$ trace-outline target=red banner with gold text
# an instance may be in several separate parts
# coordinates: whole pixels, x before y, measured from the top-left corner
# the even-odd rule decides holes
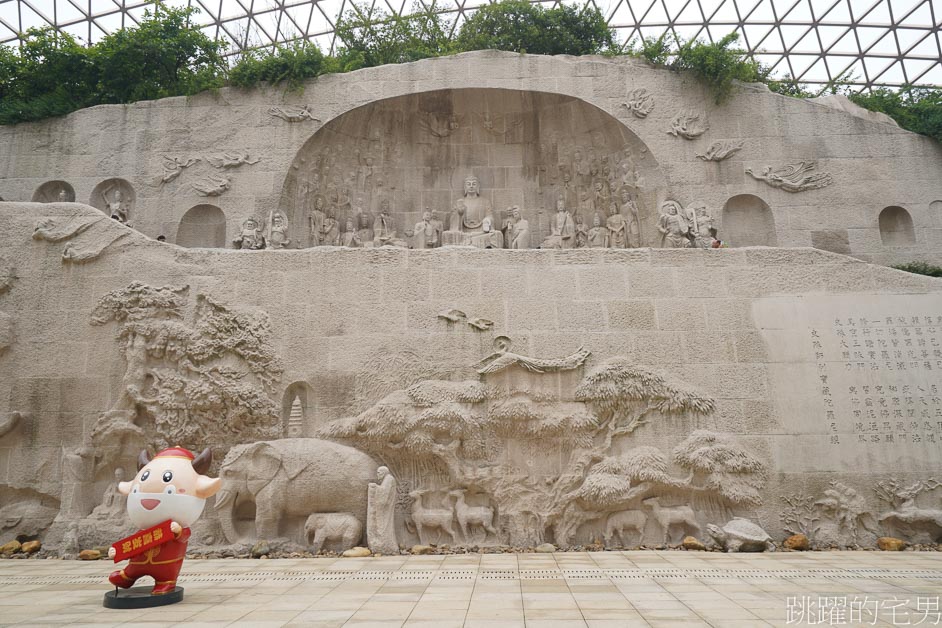
[[[111,545],[116,551],[114,562],[116,563],[135,556],[161,544],[168,542],[174,538],[170,529],[172,520],[169,519],[148,529],[140,531]]]

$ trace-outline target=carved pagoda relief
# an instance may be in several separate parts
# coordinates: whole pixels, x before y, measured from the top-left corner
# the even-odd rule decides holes
[[[812,172],[818,167],[815,161],[799,161],[774,170],[772,166],[766,166],[764,170],[758,174],[749,167],[744,172],[755,179],[765,182],[772,187],[781,189],[787,192],[794,193],[823,188],[834,182],[830,173],[822,172]]]
[[[340,116],[317,131],[296,156],[286,178],[278,206],[285,212],[291,233],[311,235],[299,241],[301,247],[316,246],[438,248],[444,246],[520,249],[545,247],[588,248],[588,231],[594,227],[596,214],[605,228],[614,201],[628,228],[625,237],[614,237],[615,246],[634,247],[647,245],[656,240],[656,199],[664,194],[665,179],[650,152],[632,132],[614,118],[577,99],[541,93],[483,89],[461,89],[424,93],[379,101]],[[556,224],[555,206],[562,200],[574,228],[571,247],[567,224]],[[639,92],[638,112],[650,111],[650,100]]]

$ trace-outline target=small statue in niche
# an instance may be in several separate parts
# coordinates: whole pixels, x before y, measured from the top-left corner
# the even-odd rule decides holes
[[[574,247],[575,243],[575,225],[572,215],[565,207],[565,202],[561,198],[557,200],[557,213],[551,220],[551,233],[544,241],[541,246],[548,249],[570,249]]]
[[[111,217],[116,219],[123,223],[127,223],[129,211],[128,203],[124,200],[122,190],[119,184],[111,184],[102,191],[102,198],[105,200],[107,212]],[[113,192],[111,201],[108,200],[108,194]]]
[[[265,239],[262,233],[257,220],[249,216],[243,223],[239,236],[233,242],[236,249],[249,250],[257,250],[264,249],[266,245]]]
[[[610,248],[629,248],[629,222],[620,211],[616,203],[612,202],[609,207],[609,216],[606,221],[606,227],[609,233],[608,240]]]
[[[60,188],[60,189],[57,195],[57,202],[69,202],[68,199],[68,195],[67,191],[63,188]]]
[[[287,216],[280,210],[272,213],[270,220],[269,231],[267,241],[267,248],[282,249],[288,248],[291,242],[288,236]]]
[[[119,521],[125,517],[127,497],[119,491],[118,485],[124,481],[125,473],[123,468],[119,467],[114,470],[114,483],[109,485],[103,495],[102,502],[94,508],[90,516],[91,518],[99,520],[114,520]]]
[[[353,218],[347,218],[345,228],[342,237],[342,246],[350,248],[357,248],[362,246],[358,232],[355,227]]]
[[[683,214],[680,204],[672,200],[667,200],[662,205],[663,212],[658,220],[658,230],[661,234],[661,248],[690,248],[691,238],[690,228]]]
[[[601,225],[601,218],[597,213],[593,217],[593,227],[588,230],[587,237],[587,246],[590,248],[609,248],[609,229]]]
[[[398,554],[399,548],[396,538],[394,521],[397,496],[397,483],[387,467],[381,465],[377,470],[377,482],[370,482],[368,489],[367,530],[367,540],[369,548],[373,553],[391,555]]]
[[[588,244],[588,229],[584,223],[581,213],[575,216],[575,244],[574,248],[586,248]]]
[[[420,249],[436,248],[440,246],[439,234],[432,220],[432,215],[427,207],[422,216],[422,220],[416,224],[413,233],[413,248]]]

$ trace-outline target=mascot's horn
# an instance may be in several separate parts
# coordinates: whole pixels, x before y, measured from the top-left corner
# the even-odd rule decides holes
[[[212,451],[208,446],[195,458],[192,464],[195,471],[200,475],[204,475],[208,472],[212,462]]]
[[[138,471],[139,471],[150,462],[151,457],[146,449],[140,452],[138,460]]]

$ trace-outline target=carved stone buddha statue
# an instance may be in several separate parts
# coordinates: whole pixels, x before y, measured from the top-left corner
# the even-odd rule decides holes
[[[490,201],[480,195],[480,184],[478,178],[472,175],[466,178],[464,182],[464,193],[462,198],[456,200],[453,211],[450,216],[448,231],[443,233],[443,245],[470,245],[486,248],[493,245],[493,237],[490,232],[485,232],[485,225],[493,228],[494,222]]]

